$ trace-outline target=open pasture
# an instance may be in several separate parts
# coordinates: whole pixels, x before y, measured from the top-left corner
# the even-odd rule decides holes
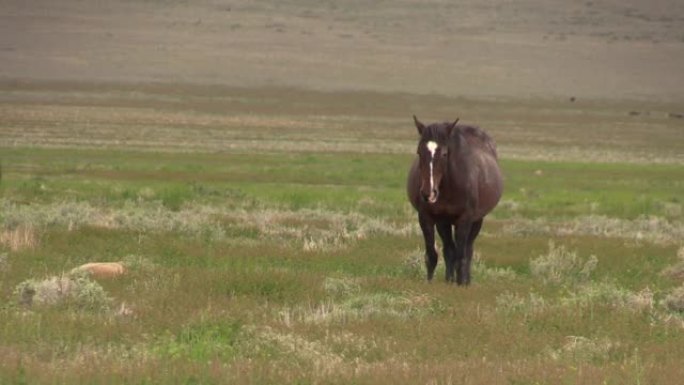
[[[681,121],[668,116],[668,105],[536,100],[477,100],[395,93],[301,91],[281,88],[236,88],[153,85],[77,84],[62,82],[5,82],[0,95],[0,159],[2,163],[0,210],[0,383],[61,384],[151,384],[329,383],[500,384],[677,384],[684,375],[683,275],[684,265],[684,176]],[[426,283],[418,224],[405,196],[405,175],[415,151],[416,132],[410,117],[414,112],[425,121],[460,118],[484,126],[498,142],[506,186],[503,201],[486,222],[477,244],[472,286],[461,288],[444,283],[441,259],[433,284]],[[91,261],[123,261],[129,272],[121,279],[82,284],[73,296],[55,303],[22,305],[20,283],[33,279],[35,283]]]

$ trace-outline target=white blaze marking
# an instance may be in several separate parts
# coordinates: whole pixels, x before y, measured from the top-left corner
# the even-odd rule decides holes
[[[428,141],[426,145],[427,148],[430,152],[433,157],[438,146],[436,142],[432,141]]]
[[[427,142],[426,146],[428,150],[431,154],[431,159],[429,164],[430,170],[430,194],[432,197],[432,191],[434,191],[434,187],[433,166],[433,162],[435,153],[438,146],[436,142],[432,141],[428,141],[430,142]]]

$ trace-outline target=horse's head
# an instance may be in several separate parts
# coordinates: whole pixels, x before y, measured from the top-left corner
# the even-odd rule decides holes
[[[420,194],[423,199],[431,204],[437,202],[439,196],[440,186],[448,168],[449,148],[449,140],[456,125],[458,119],[452,123],[437,123],[426,126],[417,119],[414,114],[414,121],[420,137],[417,150],[419,158],[420,182]]]

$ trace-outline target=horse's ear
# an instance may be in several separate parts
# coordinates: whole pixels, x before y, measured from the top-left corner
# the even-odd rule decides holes
[[[415,115],[413,115],[413,118],[417,129],[419,134],[422,135],[425,129],[425,128],[424,124],[419,121]]]
[[[460,119],[461,118],[457,118],[454,122],[448,125],[446,129],[447,133],[447,137],[451,137],[451,136],[456,125]]]

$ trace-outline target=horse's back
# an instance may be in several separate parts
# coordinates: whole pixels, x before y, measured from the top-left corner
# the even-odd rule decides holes
[[[482,129],[476,126],[461,125],[456,127],[467,141],[469,146],[474,149],[488,153],[494,157],[494,159],[498,159],[498,156],[495,141]]]

